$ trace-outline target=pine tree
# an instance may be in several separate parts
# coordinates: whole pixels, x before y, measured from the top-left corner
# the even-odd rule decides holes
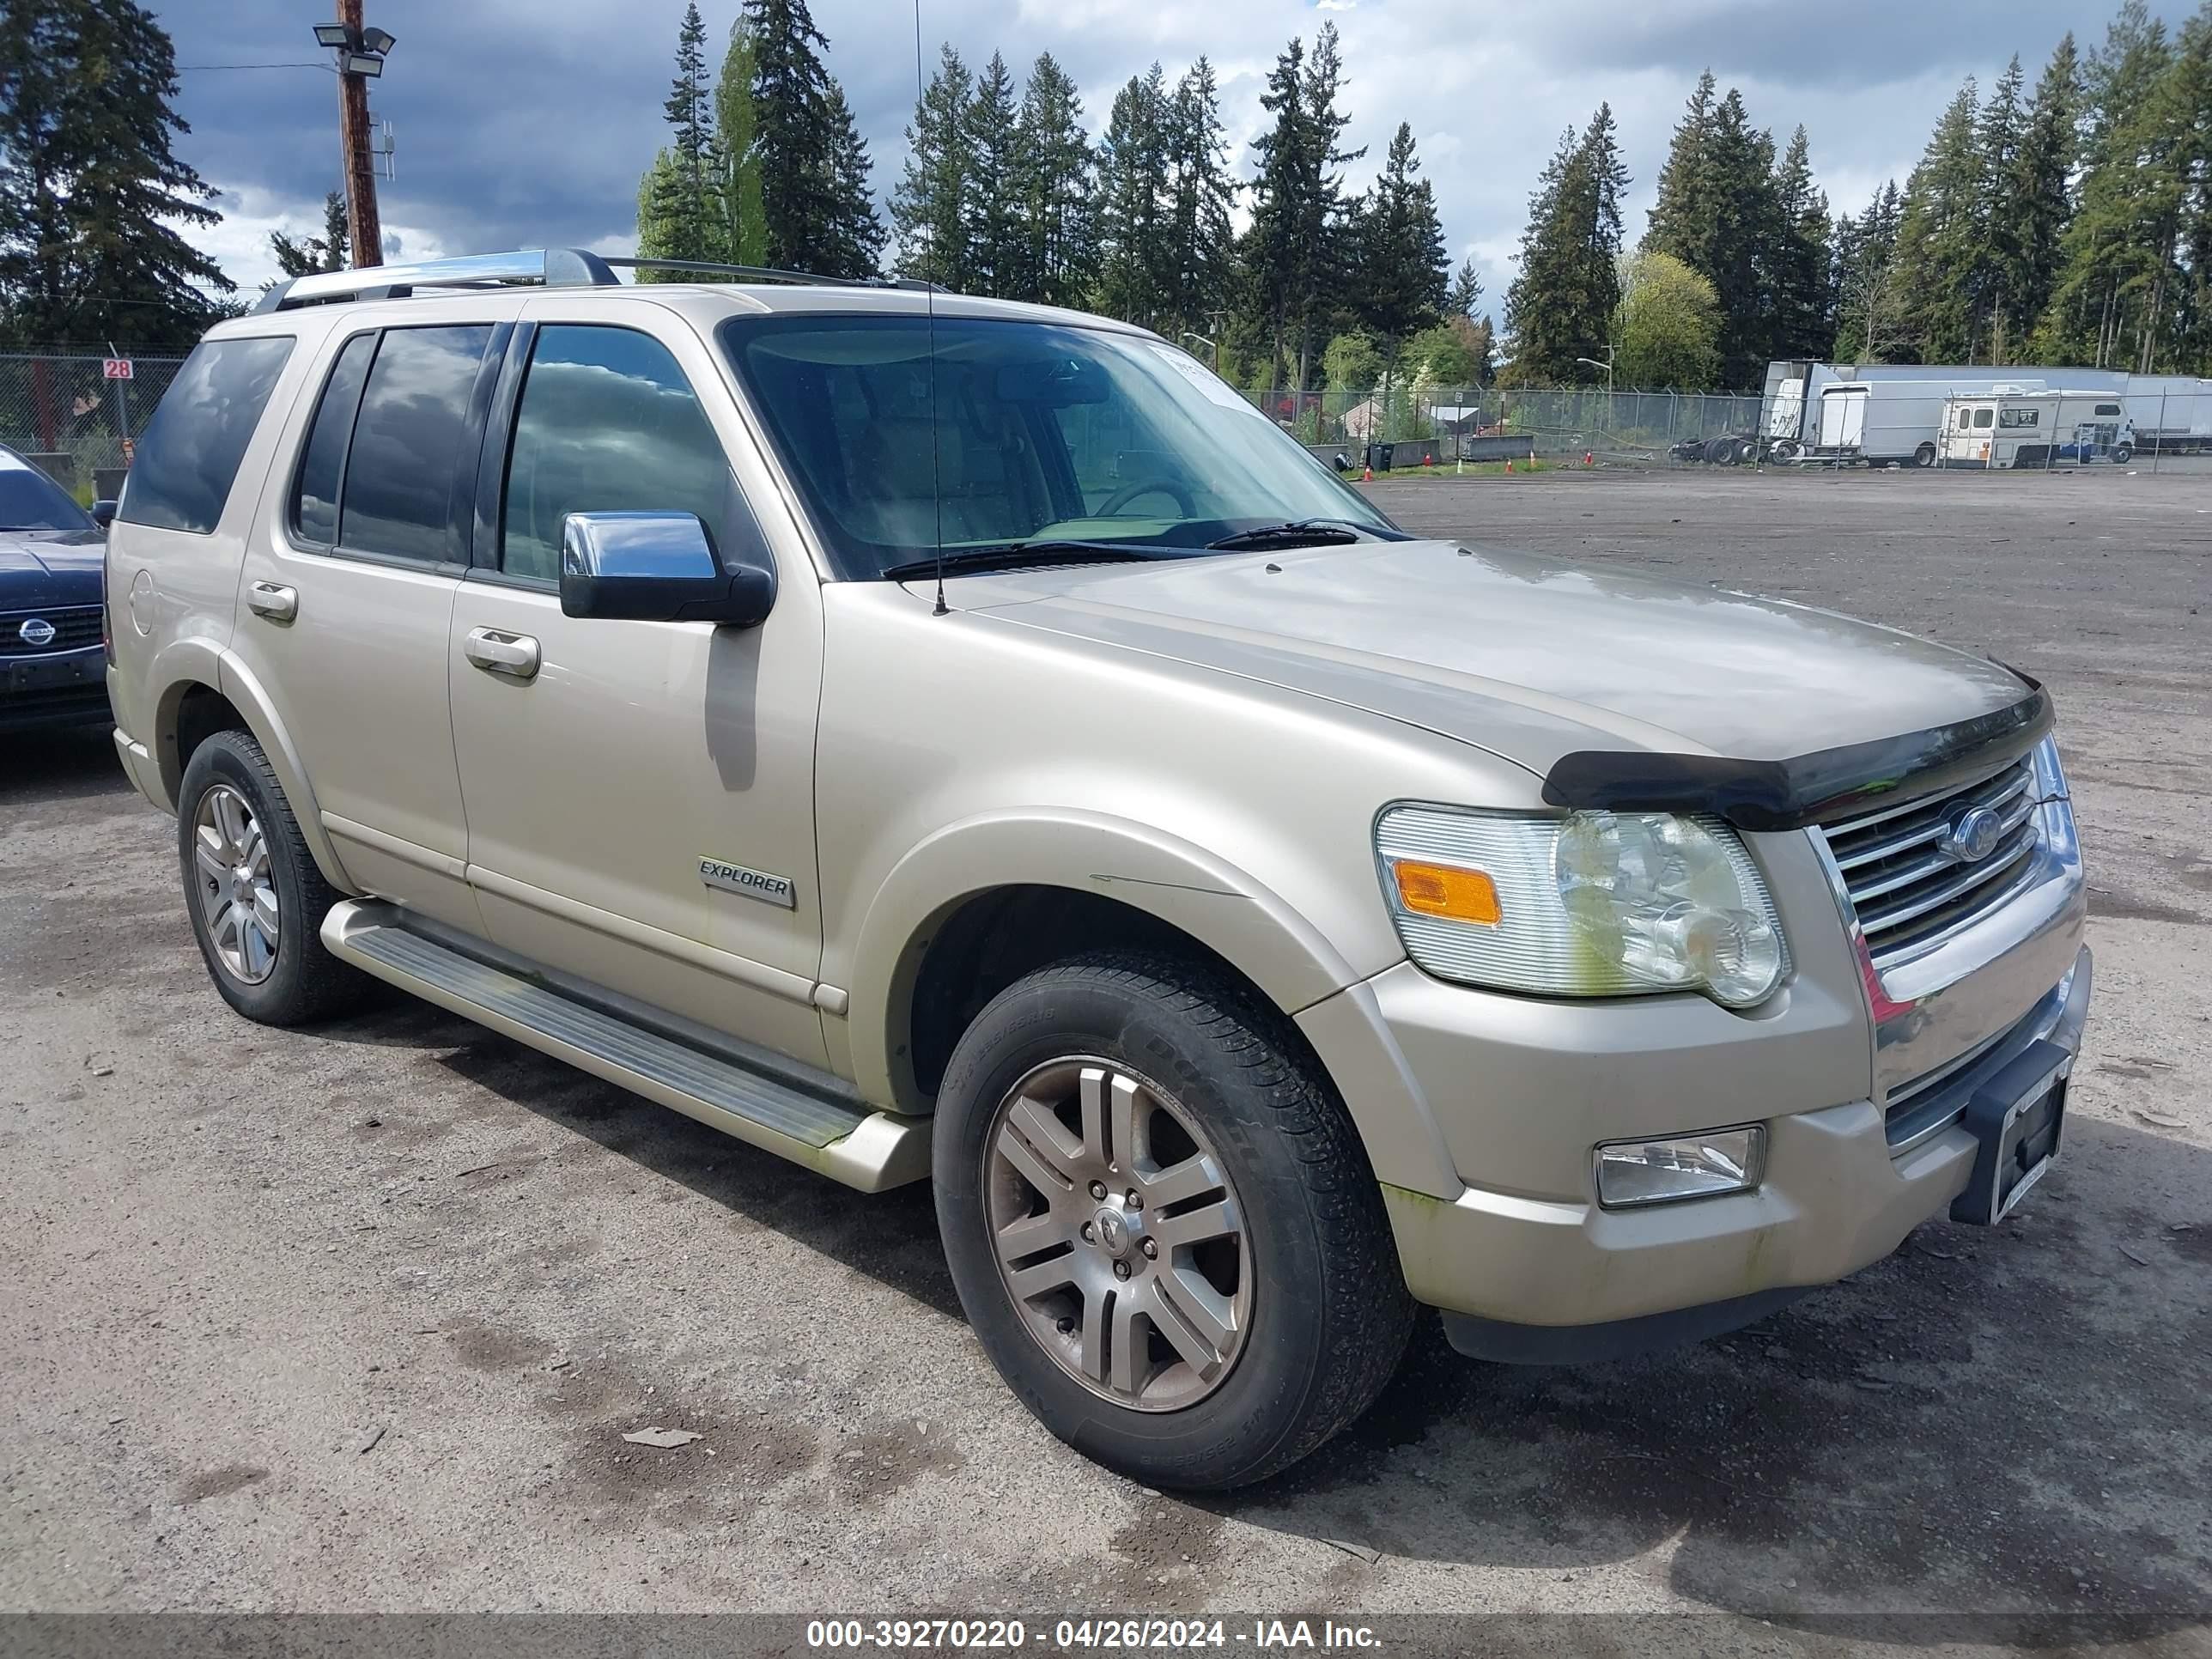
[[[131,0],[15,0],[0,9],[0,296],[8,331],[19,342],[109,340],[121,346],[192,338],[217,311],[202,289],[228,295],[235,286],[185,235],[218,222],[212,189],[172,151],[172,139],[190,131],[171,106],[178,89],[171,40],[149,11]]]
[[[714,94],[714,112],[721,168],[720,216],[725,245],[720,258],[735,264],[758,266],[767,263],[765,216],[762,194],[757,123],[752,100],[752,85],[757,66],[757,54],[744,17],[732,22]]]
[[[1767,350],[1775,358],[1812,358],[1824,354],[1835,332],[1834,302],[1830,283],[1831,251],[1828,202],[1813,181],[1807,132],[1802,125],[1796,128],[1773,180],[1780,237],[1774,252],[1770,275],[1773,327]]]
[[[1856,219],[1837,220],[1832,281],[1837,304],[1835,337],[1827,355],[1842,362],[1881,362],[1901,361],[1905,329],[1903,291],[1897,267],[1897,242],[1903,211],[1902,197],[1894,180],[1890,180]]]
[[[1019,197],[1026,241],[1022,271],[1013,291],[1021,298],[1060,306],[1079,306],[1090,289],[1096,258],[1096,211],[1092,198],[1094,161],[1082,122],[1082,106],[1074,85],[1049,53],[1042,53],[1030,69],[1018,120],[1017,149]]]
[[[1166,316],[1175,300],[1176,284],[1171,246],[1165,229],[1170,187],[1168,154],[1170,110],[1162,68],[1156,61],[1144,77],[1133,76],[1116,95],[1099,148],[1100,252],[1097,297],[1101,310],[1125,319],[1172,327]]]
[[[1465,318],[1472,321],[1484,289],[1472,257],[1463,259],[1451,283],[1445,304],[1446,319]]]
[[[1437,322],[1445,309],[1449,282],[1443,237],[1429,180],[1420,178],[1410,125],[1401,122],[1387,150],[1384,167],[1360,215],[1355,308],[1364,327],[1383,343],[1387,359],[1408,336]]]
[[[1258,173],[1253,183],[1253,216],[1242,248],[1248,295],[1271,349],[1271,382],[1305,386],[1310,381],[1316,345],[1338,301],[1343,274],[1344,219],[1341,167],[1365,152],[1339,149],[1347,118],[1335,106],[1344,83],[1340,46],[1334,23],[1324,23],[1310,58],[1296,37],[1278,57],[1260,102],[1274,124],[1253,143]]]
[[[1977,134],[1978,90],[1971,76],[1947,107],[1905,188],[1896,256],[1897,277],[1907,298],[1905,326],[1915,362],[1940,363],[1969,362],[1975,333],[1976,277],[1983,259],[1979,242],[1983,172]]]
[[[270,233],[270,254],[285,277],[345,270],[349,261],[348,214],[343,198],[333,191],[325,194],[324,234],[295,240],[281,231]]]
[[[2142,0],[2126,0],[2108,26],[2105,44],[2090,54],[2084,70],[2080,180],[2076,208],[2061,241],[2060,271],[2038,338],[2039,356],[2100,368],[2129,364],[2141,351],[2143,304],[2163,275],[2164,260],[2155,252],[2160,191],[2151,152],[2160,146],[2152,104],[2175,58],[2163,22],[2151,17]]]
[[[972,77],[957,52],[948,43],[941,47],[939,68],[919,96],[913,121],[906,131],[909,155],[891,204],[893,227],[899,247],[899,270],[907,277],[930,281],[960,292],[967,290],[973,276],[973,216],[968,193]]]
[[[2015,53],[1978,112],[1975,138],[1981,167],[1981,189],[1972,230],[1978,256],[1967,276],[1967,298],[1970,310],[1969,357],[1978,353],[1993,365],[2019,360],[2027,333],[2019,322],[2020,299],[2025,279],[2020,227],[2010,213],[2012,188],[2020,164],[2020,144],[2024,121],[2022,69]]]
[[[696,3],[690,3],[679,25],[674,76],[663,113],[672,131],[665,165],[659,155],[641,184],[639,241],[642,256],[696,261],[722,259],[727,252],[720,160],[714,134],[714,100],[708,82],[704,49],[706,29]],[[641,271],[642,282],[696,280],[681,271]]]
[[[1210,61],[1201,55],[1177,83],[1167,114],[1167,162],[1169,170],[1170,257],[1169,310],[1178,326],[1212,335],[1211,315],[1224,307],[1233,275],[1233,245],[1230,211],[1237,187],[1229,168],[1216,74]]]
[[[872,165],[866,143],[860,135],[841,85],[832,77],[827,83],[823,126],[828,136],[828,188],[816,255],[809,268],[827,275],[849,278],[874,276],[878,272],[886,234],[873,202],[870,182]]]
[[[1018,112],[1012,79],[1001,55],[995,52],[984,69],[976,74],[966,112],[967,191],[972,228],[970,291],[991,296],[1011,297],[1017,295],[1024,236],[1021,218],[1016,152]]]
[[[1711,282],[1720,301],[1722,383],[1731,386],[1758,384],[1779,337],[1775,290],[1779,272],[1793,262],[1792,238],[1800,232],[1785,214],[1776,176],[1771,137],[1752,127],[1741,94],[1735,88],[1716,100],[1711,71],[1702,76],[1674,136],[1641,250],[1671,254]]]
[[[1595,356],[1606,346],[1620,297],[1617,263],[1621,247],[1620,198],[1629,180],[1621,165],[1609,106],[1601,105],[1581,136],[1570,127],[1540,179],[1522,239],[1520,269],[1507,298],[1507,327],[1512,337],[1511,380],[1522,386],[1585,383],[1591,376],[1582,358]]]
[[[2081,96],[2080,68],[2072,33],[2063,38],[2042,74],[2027,110],[2012,168],[2004,179],[1997,210],[2011,228],[2015,260],[2004,329],[2005,337],[2024,342],[2045,315],[2059,276],[2063,238],[2071,214],[2070,181],[2077,150]]]
[[[754,142],[763,204],[763,253],[769,264],[851,276],[872,274],[882,234],[867,187],[869,161],[840,88],[823,67],[820,55],[829,46],[805,0],[744,0],[742,20],[755,57],[751,97],[756,127]]]

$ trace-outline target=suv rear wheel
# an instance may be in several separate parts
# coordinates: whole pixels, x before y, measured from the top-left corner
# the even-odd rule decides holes
[[[954,1279],[970,1323],[1008,1385],[1054,1434],[1088,1455],[1144,1483],[1187,1488],[1232,1486],[1267,1477],[1308,1454],[1362,1413],[1396,1369],[1412,1313],[1372,1172],[1341,1104],[1279,1015],[1223,975],[1173,958],[1115,954],[1081,957],[1035,972],[994,999],[960,1040],[939,1093],[933,1147],[937,1210]]]
[[[179,857],[191,927],[216,988],[236,1012],[264,1024],[288,1025],[344,1011],[363,1000],[372,981],[327,953],[318,935],[325,915],[339,896],[318,871],[264,750],[250,733],[228,729],[209,737],[191,753],[179,791]]]

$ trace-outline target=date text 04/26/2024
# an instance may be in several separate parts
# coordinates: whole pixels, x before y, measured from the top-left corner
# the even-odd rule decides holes
[[[1118,1651],[1241,1648],[1261,1651],[1308,1650],[1379,1650],[1383,1644],[1369,1626],[1334,1621],[1255,1618],[1243,1625],[1218,1619],[1126,1618],[1059,1619],[1047,1630],[1013,1619],[821,1620],[809,1621],[805,1633],[808,1647],[824,1650],[878,1649],[1010,1650],[1033,1645],[1068,1651]]]

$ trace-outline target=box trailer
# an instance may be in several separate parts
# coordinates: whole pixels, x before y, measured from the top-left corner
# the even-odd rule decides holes
[[[2196,453],[2212,447],[2212,381],[2192,377],[2130,375],[2119,371],[2039,367],[1830,364],[1798,360],[1772,362],[1768,369],[1759,448],[1775,461],[1933,467],[1938,461],[1948,403],[1955,397],[1986,397],[2058,389],[2118,398],[2135,431],[2135,453]]]
[[[2136,430],[2119,393],[2073,389],[2006,390],[1989,395],[1954,397],[1945,405],[1937,464],[1948,468],[2001,469],[2043,469],[2105,460],[2124,465],[2133,459],[2137,447]]]

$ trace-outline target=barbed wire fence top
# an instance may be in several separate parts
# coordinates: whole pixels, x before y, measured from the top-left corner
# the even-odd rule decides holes
[[[130,446],[140,438],[185,359],[183,351],[111,359],[100,351],[0,352],[0,442],[25,453],[84,501],[98,494],[99,474],[127,467]],[[110,362],[128,362],[129,378],[121,378]]]
[[[1492,450],[1499,440],[1526,438],[1529,452],[1541,455],[1598,452],[1616,456],[1661,459],[1676,443],[1763,430],[1766,400],[1762,392],[1704,392],[1619,387],[1450,387],[1402,383],[1395,386],[1325,390],[1246,389],[1243,394],[1255,407],[1310,447],[1362,452],[1374,443],[1435,445],[1437,459],[1477,453],[1470,439]]]

